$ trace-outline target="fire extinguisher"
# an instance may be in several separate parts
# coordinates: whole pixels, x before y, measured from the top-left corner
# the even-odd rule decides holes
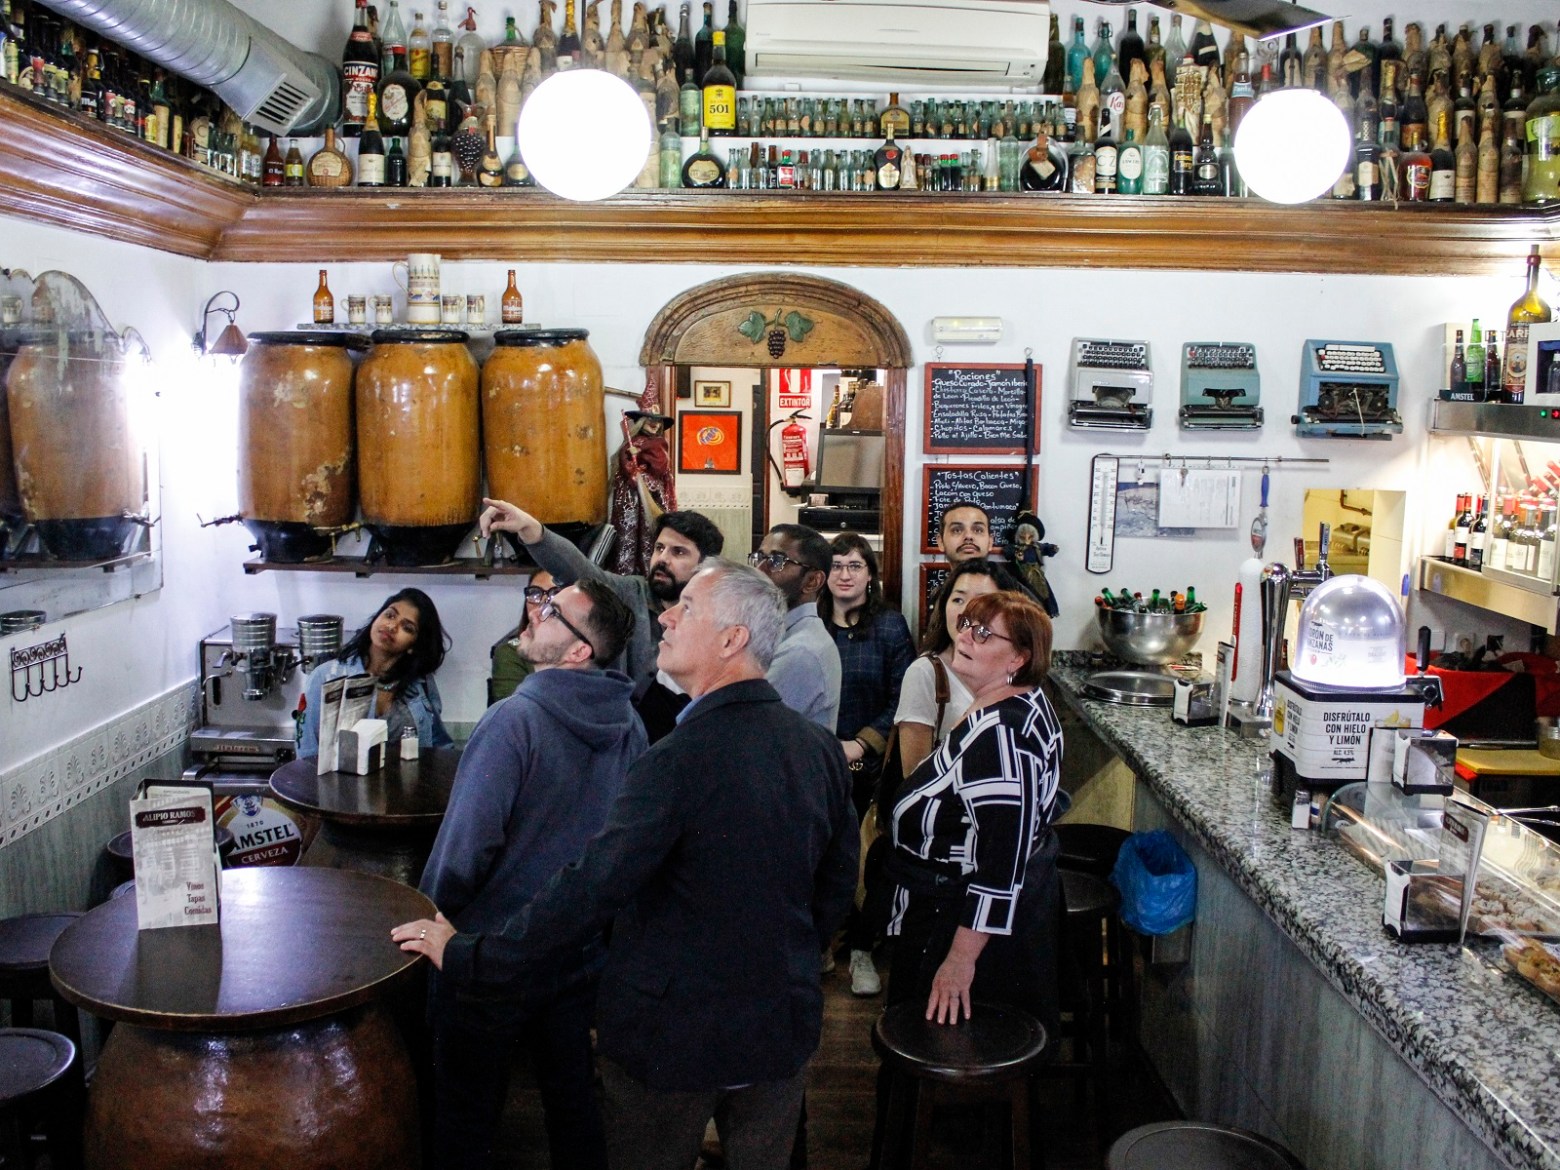
[[[784,420],[781,432],[781,465],[775,467],[783,488],[788,494],[799,495],[810,474],[810,458],[807,443],[807,431],[800,420],[810,420],[811,416],[797,410]],[[773,466],[774,460],[772,452],[769,458]],[[781,421],[770,426],[782,426]]]

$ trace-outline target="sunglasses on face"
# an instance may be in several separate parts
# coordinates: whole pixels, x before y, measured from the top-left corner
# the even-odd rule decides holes
[[[538,612],[538,622],[546,622],[555,617],[562,623],[565,628],[590,649],[593,657],[595,656],[595,648],[591,642],[562,612],[550,595],[542,604]]]
[[[777,550],[767,553],[756,551],[750,554],[747,559],[751,566],[773,573],[781,572],[787,564],[794,565],[808,572],[812,567]]]
[[[957,630],[962,631],[969,630],[976,644],[984,645],[993,637],[1012,643],[1012,639],[993,630],[989,626],[978,624],[969,616],[961,614],[957,621]]]
[[[556,586],[546,588],[534,585],[529,585],[524,588],[524,599],[529,604],[538,604],[545,600],[550,598],[558,592],[560,587]]]

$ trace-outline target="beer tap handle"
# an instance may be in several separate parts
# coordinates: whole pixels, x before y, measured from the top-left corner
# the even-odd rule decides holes
[[[1431,630],[1428,625],[1423,625],[1417,630],[1416,664],[1418,673],[1422,674],[1426,672],[1430,660]]]
[[[1321,523],[1319,527],[1319,549],[1318,568],[1323,570],[1323,577],[1329,575],[1325,568],[1329,560],[1331,533],[1331,525],[1327,523]]]
[[[1305,568],[1305,550],[1303,537],[1294,537],[1294,551],[1295,569],[1302,572]]]

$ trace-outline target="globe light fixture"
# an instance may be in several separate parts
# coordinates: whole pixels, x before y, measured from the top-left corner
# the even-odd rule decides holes
[[[517,126],[518,146],[536,182],[555,194],[577,202],[605,199],[627,187],[642,170],[652,145],[650,116],[641,98],[628,83],[602,70],[570,69],[552,75],[536,87],[522,109]]]
[[[1336,105],[1324,95],[1310,89],[1283,89],[1264,95],[1242,118],[1234,140],[1234,158],[1240,174],[1251,192],[1274,203],[1293,204],[1315,199],[1330,189],[1351,158],[1351,137],[1346,119]]]

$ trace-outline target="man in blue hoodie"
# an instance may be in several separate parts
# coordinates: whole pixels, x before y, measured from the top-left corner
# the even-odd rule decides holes
[[[555,871],[577,860],[604,824],[629,768],[647,747],[645,732],[631,705],[633,685],[626,675],[600,667],[617,659],[632,631],[636,616],[605,582],[586,577],[546,601],[520,636],[520,651],[536,667],[511,696],[490,709],[478,724],[461,758],[450,803],[419,887],[461,931],[495,931],[538,892]],[[529,1050],[542,1094],[553,1166],[604,1168],[607,1164],[601,1119],[595,1096],[590,1037],[597,978],[605,953],[599,933],[562,965],[543,992],[520,997],[499,989],[460,990],[436,975],[432,988],[436,1107],[434,1148],[438,1167],[490,1167],[493,1141],[507,1094],[510,1068],[517,1046]]]

